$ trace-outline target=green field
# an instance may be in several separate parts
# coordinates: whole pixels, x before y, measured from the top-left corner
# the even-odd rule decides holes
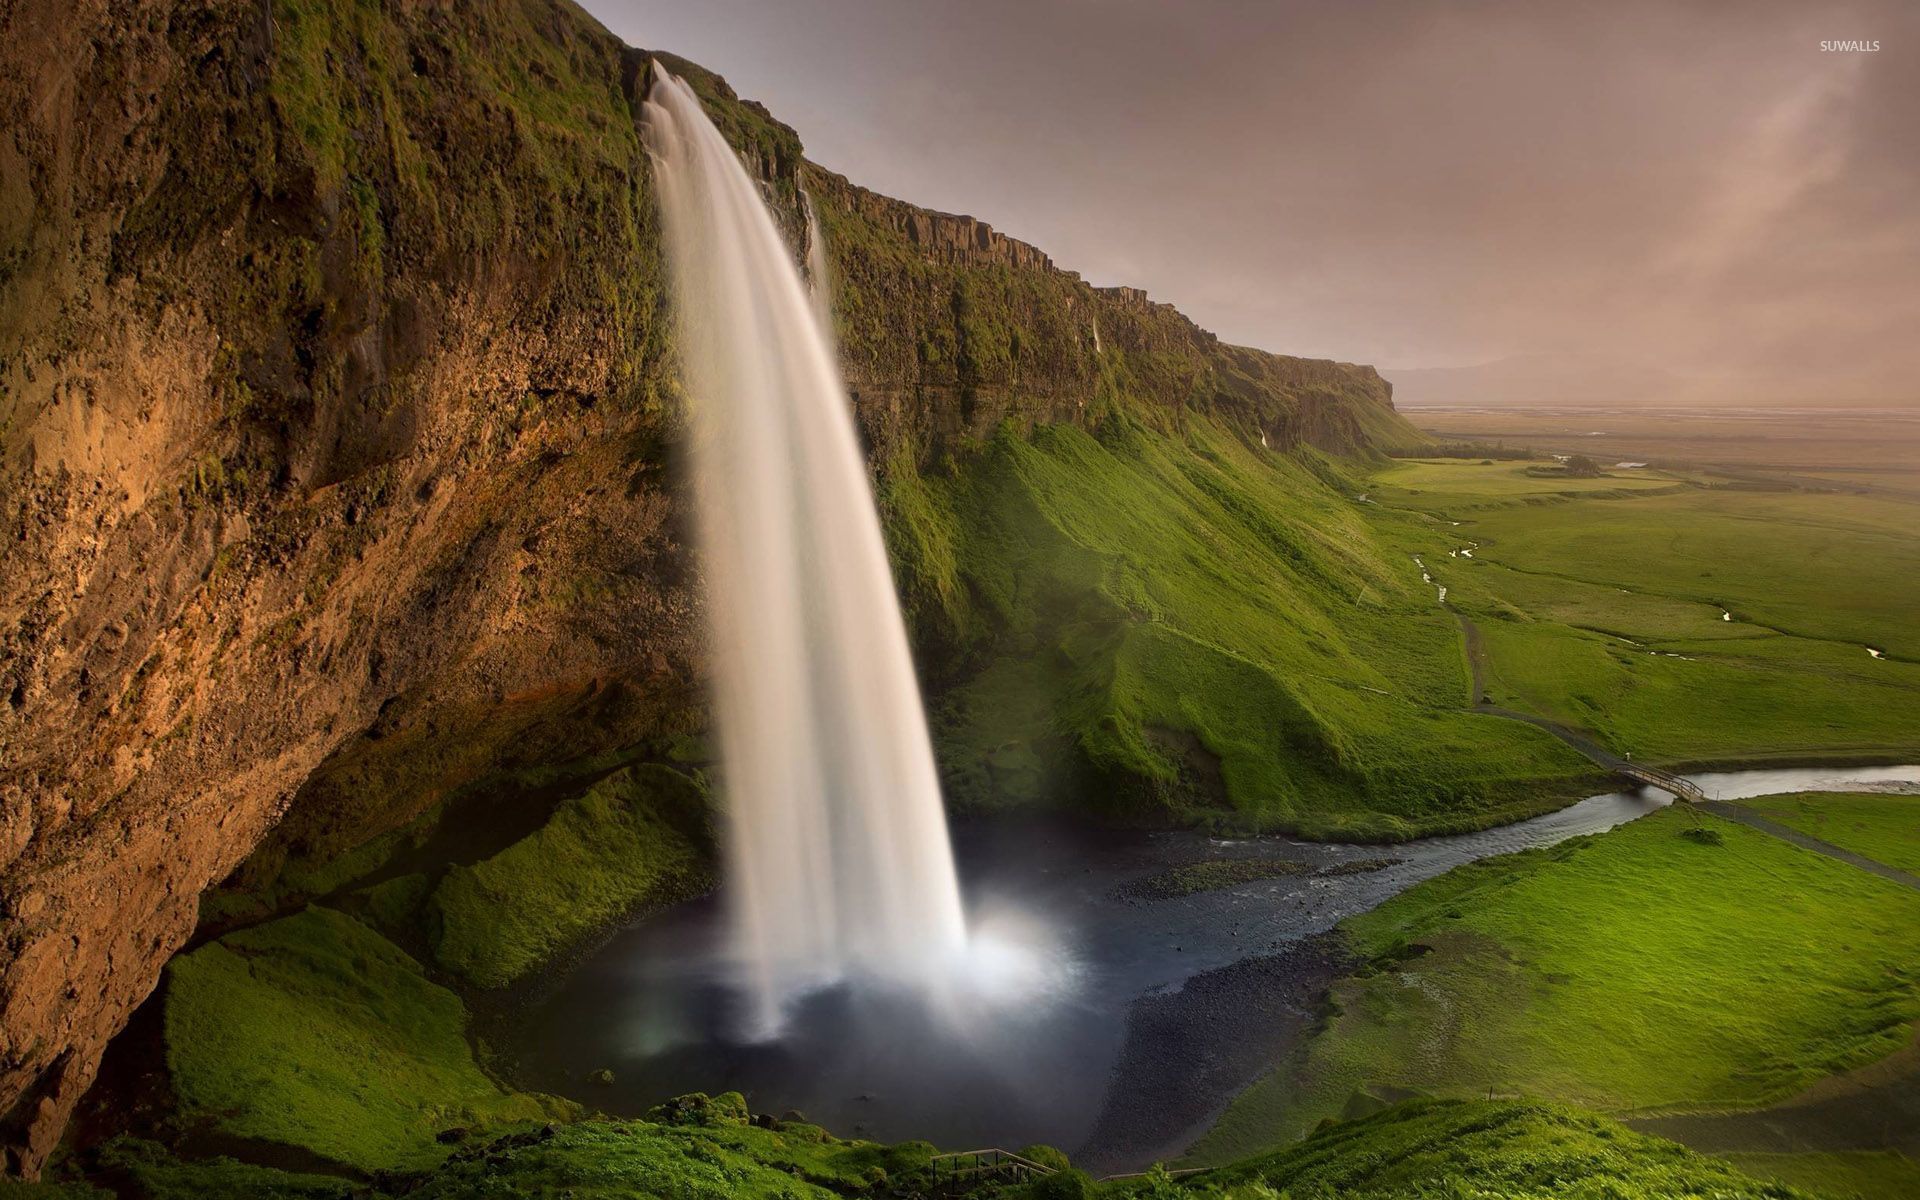
[[[1920,874],[1920,796],[1862,793],[1803,793],[1755,798],[1741,804],[1777,822],[1901,870]]]
[[[1896,500],[1843,494],[1706,487],[1685,476],[1636,471],[1590,480],[1543,480],[1526,474],[1526,464],[1434,461],[1396,464],[1372,476],[1381,535],[1424,560],[1454,610],[1479,627],[1485,699],[1589,731],[1610,748],[1654,761],[1727,763],[1827,758],[1890,759],[1920,754],[1920,597],[1907,582],[1920,574],[1920,508]]]
[[[1378,466],[1262,451],[1226,429],[1197,419],[1175,433],[1115,419],[1096,434],[1069,427],[1003,434],[939,470],[886,476],[882,504],[924,658],[949,665],[931,690],[948,795],[963,808],[1080,804],[1110,819],[1179,820],[1334,837],[1392,838],[1483,825],[1556,804],[1599,782],[1574,756],[1523,724],[1468,712],[1472,693],[1457,615],[1477,627],[1482,699],[1587,731],[1612,750],[1670,764],[1904,758],[1920,754],[1920,602],[1905,581],[1920,574],[1920,509],[1881,497],[1709,487],[1691,473],[1619,470],[1594,480],[1529,474],[1530,462],[1417,459]]]
[[[1668,491],[1685,486],[1687,476],[1661,471],[1634,470],[1609,472],[1597,477],[1548,476],[1528,473],[1548,466],[1542,462],[1505,460],[1476,463],[1469,460],[1439,459],[1401,460],[1371,478],[1376,503],[1398,503],[1414,497],[1443,497],[1456,503],[1479,504],[1507,498],[1608,495]]]
[[[1374,967],[1335,986],[1335,1013],[1298,1062],[1244,1093],[1193,1154],[1198,1161],[1219,1162],[1298,1138],[1325,1117],[1362,1112],[1406,1094],[1539,1096],[1609,1112],[1754,1106],[1782,1099],[1827,1075],[1869,1062],[1906,1044],[1920,1009],[1920,893],[1731,822],[1671,808],[1595,838],[1473,864],[1425,883],[1342,926]]]

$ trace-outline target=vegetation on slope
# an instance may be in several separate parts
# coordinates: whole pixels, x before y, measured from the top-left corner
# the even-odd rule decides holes
[[[446,1130],[552,1119],[573,1111],[567,1102],[503,1091],[477,1068],[465,1038],[466,1012],[457,995],[427,979],[416,962],[378,935],[342,913],[314,905],[296,915],[228,935],[169,964],[165,1017],[166,1065],[182,1110],[233,1134],[303,1147],[325,1158],[367,1170],[417,1164],[444,1156],[434,1136]]]
[[[1531,1102],[1417,1100],[1362,1119],[1333,1124],[1290,1149],[1173,1182],[1160,1178],[1112,1189],[1114,1194],[1155,1197],[1338,1197],[1342,1200],[1424,1200],[1431,1197],[1472,1197],[1478,1200],[1665,1200],[1682,1197],[1713,1197],[1717,1200],[1784,1200],[1800,1194],[1783,1185],[1758,1182],[1726,1165],[1669,1142],[1636,1134],[1605,1118],[1562,1107]]]
[[[638,1194],[692,1197],[856,1197],[923,1187],[932,1146],[841,1141],[804,1122],[752,1118],[738,1094],[684,1097],[653,1110],[644,1121],[588,1119],[564,1102],[502,1091],[479,1070],[461,1034],[465,1016],[456,997],[428,981],[402,952],[347,916],[316,906],[292,917],[234,934],[175,961],[166,1002],[167,1066],[184,1118],[252,1139],[245,1162],[122,1136],[62,1166],[65,1182],[26,1189],[25,1196],[94,1197],[88,1183],[103,1183],[160,1200],[208,1200],[271,1195],[317,1200],[383,1200],[386,1196],[623,1197]],[[1323,1195],[1395,1200],[1468,1191],[1475,1196],[1626,1200],[1683,1195],[1784,1200],[1799,1194],[1591,1115],[1548,1105],[1421,1100],[1323,1129],[1298,1146],[1196,1176],[1149,1175],[1097,1186],[1069,1169],[1011,1194],[1181,1197]],[[330,1174],[276,1169],[276,1144],[338,1164]],[[1422,912],[1464,894],[1457,888],[1415,907]],[[1684,843],[1690,854],[1725,850]]]
[[[1920,893],[1742,826],[1675,808],[1594,837],[1458,868],[1342,925],[1374,968],[1336,985],[1333,1012],[1296,1069],[1275,1075],[1238,1098],[1196,1153],[1215,1162],[1298,1137],[1322,1118],[1360,1111],[1406,1093],[1536,1095],[1610,1112],[1755,1105],[1782,1099],[1824,1076],[1874,1060],[1904,1045],[1920,1012]]]
[[[893,475],[884,491],[893,540],[919,628],[959,670],[942,688],[937,723],[952,798],[976,806],[1076,801],[1109,816],[1208,820],[1245,828],[1284,828],[1321,836],[1392,838],[1489,824],[1534,812],[1591,780],[1586,763],[1544,734],[1526,725],[1463,712],[1468,680],[1455,625],[1434,606],[1412,563],[1376,540],[1337,469],[1321,458],[1272,454],[1198,418],[1178,437],[1117,417],[1095,434],[1065,425],[1002,435],[947,474]]]
[[[503,1139],[458,1155],[406,1194],[429,1200],[453,1200],[480,1194],[511,1196],[571,1195],[579,1200],[618,1200],[639,1194],[718,1200],[740,1197],[778,1200],[887,1193],[896,1180],[923,1171],[933,1148],[922,1142],[890,1146],[836,1140],[817,1127],[800,1122],[768,1122],[769,1128],[753,1125],[738,1092],[714,1097],[690,1096],[655,1109],[649,1122],[594,1121]]]
[[[1842,1151],[1818,1153],[1742,1153],[1721,1155],[1739,1171],[1754,1178],[1774,1181],[1829,1197],[1857,1197],[1866,1200],[1901,1200],[1920,1195],[1920,1164],[1894,1151]]]
[[[496,989],[514,982],[612,920],[698,895],[712,886],[712,841],[706,792],[695,780],[663,766],[641,765],[622,770],[561,805],[543,828],[502,852],[473,866],[453,866],[442,879],[429,902],[430,939],[437,963],[477,986]],[[406,886],[397,880],[373,902],[404,903]]]
[[[738,1094],[709,1098],[695,1095],[656,1109],[647,1121],[586,1120],[475,1140],[433,1168],[381,1176],[373,1185],[242,1164],[229,1159],[180,1161],[153,1144],[121,1140],[105,1148],[101,1165],[154,1200],[226,1200],[267,1195],[313,1200],[382,1200],[386,1197],[623,1200],[637,1195],[716,1200],[744,1197],[786,1200],[925,1194],[930,1145],[842,1142],[805,1123],[750,1119]],[[1601,1116],[1541,1103],[1417,1100],[1358,1120],[1332,1124],[1287,1150],[1196,1175],[1171,1176],[1161,1171],[1095,1184],[1052,1151],[1043,1156],[1060,1170],[1026,1185],[991,1183],[960,1194],[1036,1200],[1086,1197],[1263,1200],[1278,1196],[1381,1200],[1468,1196],[1481,1200],[1672,1200],[1683,1196],[1725,1200],[1795,1200],[1809,1194],[1743,1174],[1727,1163],[1630,1131]],[[84,1183],[20,1188],[23,1199],[105,1200]]]

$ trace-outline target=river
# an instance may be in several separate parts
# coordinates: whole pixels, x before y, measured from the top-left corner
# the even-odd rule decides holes
[[[1495,829],[1383,847],[1299,842],[1277,837],[1224,840],[1189,832],[1113,832],[1062,822],[997,819],[959,822],[953,836],[975,934],[1006,947],[1006,970],[1024,989],[959,1012],[930,1013],[919,1001],[878,986],[823,988],[799,1004],[777,1041],[741,1041],[735,968],[722,958],[724,892],[639,921],[621,930],[519,1011],[508,1032],[508,1056],[520,1085],[574,1097],[593,1108],[629,1116],[680,1092],[742,1090],[755,1112],[800,1114],[838,1134],[890,1141],[921,1138],[950,1149],[1051,1143],[1100,1169],[1120,1170],[1173,1155],[1201,1132],[1237,1090],[1271,1067],[1307,1025],[1311,1004],[1340,965],[1322,935],[1340,921],[1461,863],[1604,831],[1671,803],[1667,793],[1650,790],[1597,795],[1555,812]],[[1920,790],[1920,766],[1751,770],[1690,775],[1711,797],[1729,799],[1784,791]],[[1299,865],[1297,872],[1169,899],[1141,899],[1137,885],[1183,864],[1224,859],[1278,860]],[[588,1082],[601,1069],[613,1072],[611,1085]]]

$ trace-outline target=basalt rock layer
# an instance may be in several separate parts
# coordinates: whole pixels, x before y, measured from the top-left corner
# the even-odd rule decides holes
[[[0,1133],[9,1171],[33,1173],[48,1154],[111,1038],[195,927],[198,896],[241,864],[341,849],[406,823],[456,787],[505,769],[657,743],[700,725],[698,604],[669,467],[678,404],[649,177],[636,123],[651,64],[563,0],[415,0],[376,8],[342,1],[15,0],[0,8],[0,688]],[[1230,348],[1137,291],[1096,289],[983,224],[879,197],[804,161],[796,135],[707,73],[676,59],[799,237],[806,188],[833,245],[844,353],[876,469],[935,462],[1009,422],[1099,424],[1124,400],[1158,422],[1202,411],[1277,449],[1307,443],[1344,452],[1411,437],[1373,370]]]

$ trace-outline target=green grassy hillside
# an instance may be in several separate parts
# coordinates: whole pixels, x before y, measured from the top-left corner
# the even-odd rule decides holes
[[[1364,1119],[1334,1124],[1288,1150],[1174,1182],[1159,1178],[1112,1189],[1115,1194],[1160,1197],[1338,1197],[1342,1200],[1425,1200],[1442,1197],[1471,1197],[1477,1200],[1676,1200],[1688,1196],[1721,1200],[1787,1200],[1801,1194],[1781,1184],[1762,1183],[1721,1162],[1700,1156],[1672,1143],[1633,1134],[1612,1121],[1576,1110],[1530,1102],[1472,1102],[1423,1100],[1405,1103]]]
[[[1824,1077],[1872,1062],[1906,1045],[1920,1016],[1920,893],[1734,823],[1669,808],[1606,834],[1458,868],[1342,925],[1372,966],[1335,986],[1332,1013],[1301,1059],[1239,1097],[1195,1153],[1201,1161],[1222,1161],[1300,1136],[1326,1117],[1364,1111],[1405,1094],[1532,1094],[1610,1112],[1736,1108],[1782,1101]]]
[[[166,1061],[181,1111],[234,1135],[300,1147],[327,1160],[366,1170],[436,1161],[446,1153],[433,1139],[443,1129],[551,1119],[574,1111],[570,1103],[505,1091],[478,1069],[466,1042],[466,1011],[456,994],[428,980],[416,961],[351,917],[314,906],[299,914],[229,936],[176,960],[169,968],[165,1021]]]
[[[1407,558],[1376,536],[1343,466],[1314,452],[1273,454],[1213,421],[1193,420],[1178,434],[1115,418],[1095,433],[1069,427],[1007,431],[945,472],[894,472],[882,494],[907,596],[932,662],[942,664],[937,722],[952,798],[969,806],[1074,802],[1107,814],[1211,820],[1240,827],[1293,829],[1320,836],[1395,837],[1482,825],[1527,814],[1590,782],[1587,764],[1535,728],[1462,711],[1469,685],[1457,630]]]
[[[449,869],[427,902],[427,923],[436,963],[476,986],[494,988],[515,982],[595,931],[639,912],[697,896],[713,885],[713,858],[707,794],[689,778],[663,766],[642,765],[625,769],[582,794],[564,801],[543,828],[483,862]]]
[[[1770,819],[1908,873],[1920,873],[1920,796],[1859,793],[1803,793],[1742,800],[1742,805]]]

